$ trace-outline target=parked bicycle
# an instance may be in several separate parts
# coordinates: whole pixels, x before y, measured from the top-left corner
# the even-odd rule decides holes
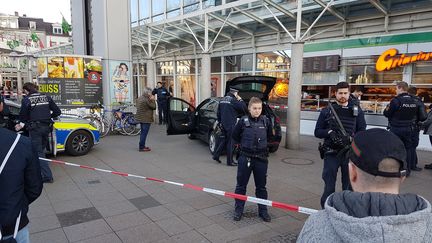
[[[103,125],[102,126],[103,130],[101,132],[101,137],[106,136],[109,132],[116,131],[123,135],[129,135],[134,136],[140,134],[140,123],[136,122],[135,117],[133,113],[124,111],[126,108],[130,108],[132,106],[123,106],[116,109],[112,109],[112,110],[107,112],[102,112],[101,116]],[[107,113],[111,113],[112,115],[108,117]],[[107,109],[102,109],[104,111]]]

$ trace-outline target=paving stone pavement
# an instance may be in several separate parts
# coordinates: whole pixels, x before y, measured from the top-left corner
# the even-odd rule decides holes
[[[30,237],[32,243],[93,242],[268,242],[294,242],[308,215],[272,208],[268,209],[273,221],[267,224],[257,217],[257,206],[251,203],[246,203],[245,214],[242,220],[238,222],[232,221],[234,200],[172,185],[75,168],[58,165],[51,165],[55,180],[54,184],[45,184],[41,197],[30,206]],[[152,152],[138,152],[138,137],[131,137],[114,135],[104,138],[87,156],[73,157],[61,154],[56,159],[90,166],[197,185],[230,192],[235,190],[236,168],[217,163],[212,160],[206,144],[196,140],[191,140],[182,135],[174,136],[166,136],[165,127],[152,124],[146,145],[152,148]],[[316,149],[319,140],[309,136],[301,136],[301,150],[288,150],[282,147],[270,157],[267,186],[270,200],[278,201],[318,209],[320,196],[323,186],[321,178],[322,164]],[[417,193],[432,201],[432,192],[429,188],[432,181],[432,171],[428,170],[414,173],[402,186],[402,192]],[[431,162],[432,152],[418,151],[420,167]],[[248,195],[254,195],[255,189],[252,176],[248,188]]]

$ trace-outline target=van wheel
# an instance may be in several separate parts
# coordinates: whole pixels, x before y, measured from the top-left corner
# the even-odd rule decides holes
[[[83,130],[80,130],[73,132],[69,137],[66,144],[66,152],[73,156],[79,156],[87,154],[90,150],[94,144],[92,135],[88,132]]]

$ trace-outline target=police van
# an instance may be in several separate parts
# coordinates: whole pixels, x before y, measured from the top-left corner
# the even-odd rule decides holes
[[[75,156],[79,156],[87,154],[93,146],[99,143],[100,137],[99,131],[96,127],[96,125],[84,119],[73,117],[69,117],[61,115],[59,119],[54,122],[53,130],[49,137],[49,144],[48,153],[55,155],[59,152],[65,151],[69,154]],[[5,104],[9,107],[9,113],[5,117],[5,126],[10,129],[13,130],[19,115],[21,105],[9,100],[5,100]]]

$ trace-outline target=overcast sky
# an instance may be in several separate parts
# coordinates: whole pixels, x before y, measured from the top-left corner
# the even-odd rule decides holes
[[[13,15],[16,10],[21,17],[24,13],[29,17],[43,18],[45,22],[50,22],[54,23],[56,22],[61,23],[62,19],[61,13],[63,14],[66,20],[70,23],[71,16],[70,9],[70,0],[0,0],[0,13],[3,13]]]

